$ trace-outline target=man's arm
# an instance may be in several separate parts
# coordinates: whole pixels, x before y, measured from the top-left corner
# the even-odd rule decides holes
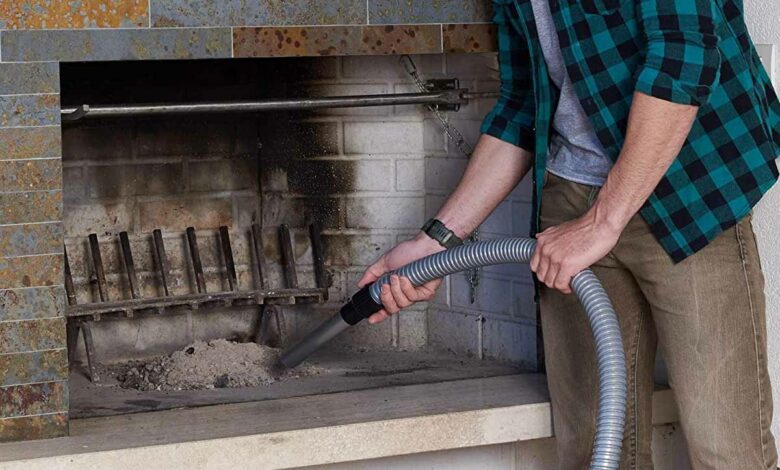
[[[537,235],[538,244],[531,261],[531,268],[545,285],[569,293],[571,280],[573,276],[605,256],[615,246],[621,233],[633,215],[637,213],[679,153],[690,131],[698,110],[697,106],[674,103],[637,92],[634,96],[629,118],[625,143],[617,160],[591,209],[578,219],[550,228]]]
[[[484,133],[480,138],[464,174],[456,187],[436,216],[458,236],[464,238],[480,225],[509,194],[529,170],[533,158],[531,153],[516,146]],[[358,284],[361,287],[377,279],[386,272],[396,269],[412,261],[443,250],[439,243],[422,233],[413,239],[402,243],[386,253],[375,263],[367,269]],[[369,323],[377,323],[415,302],[431,299],[442,280],[437,280],[415,288],[408,279],[392,276],[390,285],[383,286],[381,300],[385,308],[369,318]]]

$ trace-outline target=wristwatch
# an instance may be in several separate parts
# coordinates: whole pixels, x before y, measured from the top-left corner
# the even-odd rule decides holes
[[[442,246],[447,249],[453,248],[462,245],[464,241],[457,237],[444,223],[434,218],[430,218],[423,226],[421,230],[431,238],[437,241]]]

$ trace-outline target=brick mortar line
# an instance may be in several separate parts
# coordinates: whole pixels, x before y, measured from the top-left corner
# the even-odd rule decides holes
[[[69,411],[68,409],[60,411],[43,413],[37,414],[8,417],[0,417],[0,421],[35,417],[44,416],[60,415],[63,414],[67,415]]]
[[[0,385],[0,389],[10,388],[14,387],[25,386],[45,384],[56,383],[62,383],[67,384],[69,379],[60,379],[58,380],[30,382],[17,384],[5,385]]]
[[[60,348],[56,348],[42,349],[26,351],[15,352],[5,353],[0,353],[0,356],[8,356],[25,354],[29,354],[42,352],[59,351],[67,351],[67,347],[62,347]]]

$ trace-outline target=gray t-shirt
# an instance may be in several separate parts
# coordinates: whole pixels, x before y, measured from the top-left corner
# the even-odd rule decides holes
[[[596,186],[602,186],[612,165],[612,162],[598,139],[592,126],[580,103],[566,70],[563,57],[549,5],[549,0],[531,0],[540,43],[551,79],[560,92],[560,99],[553,118],[553,130],[548,157],[547,170],[562,178],[579,183]]]

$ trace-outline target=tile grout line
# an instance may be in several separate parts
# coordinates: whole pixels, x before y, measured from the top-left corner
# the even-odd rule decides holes
[[[65,410],[36,414],[16,416],[6,417],[0,417],[0,421],[7,420],[36,417],[43,416],[50,416],[57,415],[68,414],[68,409]]]
[[[42,349],[27,351],[12,352],[4,353],[0,352],[0,357],[7,356],[14,356],[24,354],[28,354],[45,352],[60,351],[67,351],[67,347],[63,346],[64,347],[56,348]]]
[[[0,385],[0,390],[14,387],[25,386],[37,385],[55,383],[63,383],[68,384],[68,378],[63,378],[63,379],[44,381],[40,381],[23,383],[7,385]]]

